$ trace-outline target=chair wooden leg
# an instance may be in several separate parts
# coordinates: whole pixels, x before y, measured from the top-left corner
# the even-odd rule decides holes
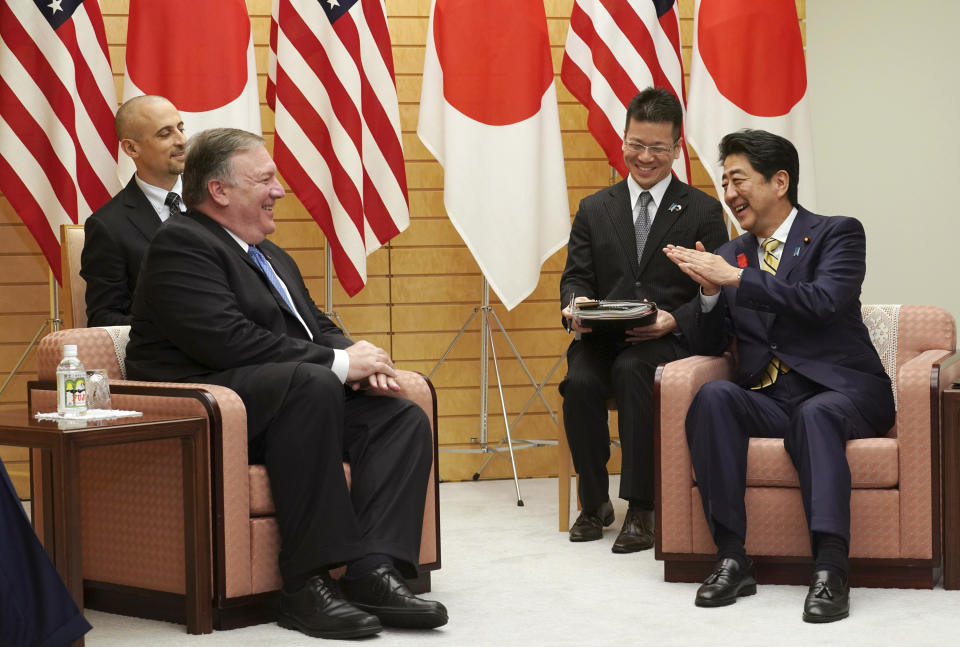
[[[567,532],[570,527],[570,483],[572,468],[572,460],[563,423],[561,418],[558,434],[557,454],[558,458],[558,490],[559,512],[559,532]]]

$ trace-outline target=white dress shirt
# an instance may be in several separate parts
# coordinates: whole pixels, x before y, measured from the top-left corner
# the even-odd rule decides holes
[[[637,203],[641,194],[646,190],[651,196],[651,202],[648,204],[647,211],[649,226],[652,227],[655,216],[673,176],[670,173],[668,176],[649,189],[643,189],[634,179],[632,175],[628,175],[627,181],[630,198],[631,213],[636,214]]]
[[[161,221],[164,222],[170,217],[169,209],[165,203],[168,193],[172,192],[177,194],[181,198],[180,205],[181,212],[185,212],[186,208],[182,201],[182,179],[178,176],[174,187],[169,190],[154,186],[142,180],[135,173],[134,177],[135,181],[147,199],[154,208]]]

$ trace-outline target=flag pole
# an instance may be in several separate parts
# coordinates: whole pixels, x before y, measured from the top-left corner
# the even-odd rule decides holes
[[[48,269],[49,299],[49,317],[43,321],[41,325],[27,346],[14,367],[8,375],[0,389],[0,395],[2,395],[23,364],[41,336],[49,324],[54,332],[59,331],[62,321],[59,317],[59,285],[51,270]]]
[[[339,326],[348,339],[354,340],[338,314],[334,309],[333,302],[333,272],[332,255],[330,251],[328,239],[325,245],[325,262],[326,266],[325,275],[325,309],[323,313],[325,315]]]

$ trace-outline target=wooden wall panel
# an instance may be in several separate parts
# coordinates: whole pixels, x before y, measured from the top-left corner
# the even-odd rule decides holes
[[[416,129],[430,0],[386,0],[393,50],[409,191],[411,226],[368,259],[368,286],[352,299],[334,282],[334,307],[349,330],[388,349],[400,367],[429,373],[473,309],[480,304],[482,279],[478,267],[448,219],[443,206],[443,170],[417,138]],[[48,271],[37,246],[4,197],[0,196],[0,359],[0,374],[7,375],[48,312]],[[559,325],[558,283],[566,255],[563,249],[545,262],[536,291],[509,314],[491,293],[491,301],[537,382],[541,381],[562,354],[569,340]],[[440,399],[440,446],[450,448],[469,443],[479,430],[479,328],[476,319],[434,378]],[[586,111],[556,79],[571,215],[581,199],[614,181],[601,150],[586,128]],[[277,207],[278,230],[272,238],[291,253],[300,265],[318,306],[326,305],[324,236],[295,196],[289,194]],[[252,22],[265,139],[270,150],[273,144],[273,113],[264,105],[271,0],[247,0]],[[118,95],[122,91],[128,0],[100,0]],[[498,331],[495,338],[509,409],[518,412],[533,390]],[[553,64],[558,75],[573,0],[545,0]],[[448,480],[469,479],[485,458],[481,455],[444,453],[440,457],[441,478]],[[555,449],[547,448],[517,452],[518,468],[523,476],[555,474]],[[538,401],[518,424],[516,432],[535,438],[555,438],[557,430]],[[25,407],[25,381],[36,374],[32,357],[0,400],[0,408]],[[682,55],[689,70],[694,0],[680,0]],[[494,389],[490,394],[490,439],[499,439],[504,429],[498,413],[499,397]],[[566,367],[560,366],[543,392],[555,410],[560,406],[556,386]],[[693,160],[692,183],[712,193],[710,181],[699,161]],[[509,462],[495,459],[483,476],[508,477]],[[804,0],[796,0],[803,30]]]

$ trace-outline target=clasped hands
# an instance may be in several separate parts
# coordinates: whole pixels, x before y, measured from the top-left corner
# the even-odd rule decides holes
[[[676,321],[672,314],[663,310],[658,310],[656,322],[648,325],[625,330],[625,339],[629,344],[659,338],[677,329]],[[592,328],[583,325],[573,317],[570,306],[566,306],[562,311],[562,316],[571,322],[570,326],[571,330],[584,333],[592,332]],[[576,297],[575,302],[589,301],[590,297]]]
[[[386,351],[366,341],[359,341],[345,349],[349,358],[349,367],[347,375],[347,382],[354,391],[367,388],[383,391],[399,391],[400,387],[396,379],[397,374],[391,359]]]
[[[673,245],[667,245],[663,250],[669,259],[702,287],[703,295],[712,296],[719,292],[720,286],[727,285],[739,286],[739,269],[731,265],[720,256],[706,251],[702,243],[698,241],[695,249],[691,249]]]

